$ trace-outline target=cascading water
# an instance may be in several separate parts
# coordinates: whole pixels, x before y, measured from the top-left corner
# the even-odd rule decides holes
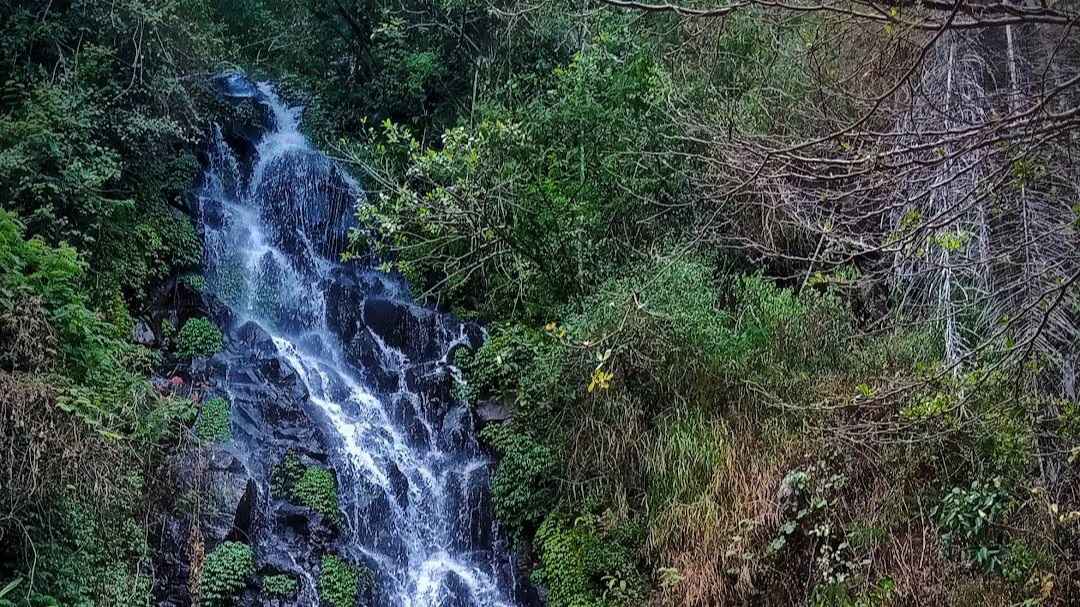
[[[206,247],[206,288],[216,302],[218,320],[227,327],[230,354],[221,357],[218,387],[233,403],[233,439],[228,449],[258,486],[258,522],[250,535],[260,564],[297,573],[302,583],[301,604],[317,604],[317,553],[331,549],[367,566],[375,575],[374,605],[429,607],[512,605],[518,603],[514,569],[489,513],[488,482],[491,464],[475,440],[471,413],[451,395],[455,371],[449,360],[453,348],[477,346],[479,329],[412,302],[403,281],[355,262],[341,263],[354,206],[363,199],[362,189],[334,162],[311,148],[299,130],[300,110],[283,104],[269,84],[255,85],[237,74],[224,79],[225,95],[254,101],[265,109],[270,125],[247,156],[236,153],[216,131],[198,200],[198,213]],[[269,487],[270,471],[284,450],[303,450],[318,444],[337,474],[345,520],[335,539],[318,539],[319,547],[301,549],[297,534],[314,534]],[[274,411],[276,396],[266,396],[253,377],[290,378],[308,425],[273,422],[292,413]]]

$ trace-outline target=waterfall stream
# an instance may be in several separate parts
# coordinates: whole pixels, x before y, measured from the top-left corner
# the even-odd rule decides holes
[[[334,162],[311,147],[299,128],[301,110],[283,103],[272,87],[234,75],[223,79],[227,96],[246,99],[263,107],[269,124],[245,159],[216,131],[198,200],[200,226],[206,247],[206,289],[221,305],[234,362],[226,363],[219,385],[233,403],[234,439],[230,449],[259,483],[264,522],[253,532],[257,558],[270,563],[292,563],[302,580],[302,604],[318,604],[317,574],[296,548],[295,523],[280,523],[294,514],[270,489],[267,480],[280,452],[321,438],[329,465],[336,471],[344,520],[332,547],[374,572],[373,604],[413,607],[517,605],[513,564],[491,516],[488,483],[492,464],[477,444],[470,411],[452,395],[456,374],[451,355],[456,347],[475,347],[481,339],[480,329],[413,302],[403,281],[359,262],[342,262],[356,203],[363,203],[363,189]],[[311,433],[279,428],[244,402],[254,400],[244,350],[280,361],[279,375],[293,377],[303,397],[303,410],[314,429]],[[263,340],[236,337],[258,333]]]

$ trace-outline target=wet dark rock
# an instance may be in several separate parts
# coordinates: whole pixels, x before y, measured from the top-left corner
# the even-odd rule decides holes
[[[214,83],[221,95],[229,98],[240,99],[251,98],[256,96],[258,91],[254,83],[245,74],[233,71],[222,74],[214,79]]]
[[[155,345],[157,340],[154,332],[149,322],[145,320],[138,320],[133,327],[132,340],[136,343],[144,346],[151,347]]]
[[[162,323],[167,322],[177,329],[190,318],[207,316],[208,308],[201,293],[195,290],[186,282],[174,276],[170,278],[155,288],[147,300],[144,320],[151,331],[156,327],[160,327]]]
[[[484,400],[477,403],[474,409],[475,416],[480,428],[493,423],[503,423],[509,421],[513,418],[513,413],[510,407],[494,400]]]
[[[229,331],[230,343],[232,349],[246,353],[250,355],[269,356],[276,354],[277,348],[269,334],[257,323],[253,321],[244,322],[240,327]]]
[[[431,443],[431,437],[429,431],[422,421],[416,406],[411,400],[403,396],[396,399],[391,410],[394,422],[405,431],[405,437],[411,447],[421,450],[429,450]]]
[[[346,343],[351,342],[363,328],[360,323],[362,310],[363,290],[354,281],[350,280],[345,283],[332,283],[327,286],[325,293],[327,303],[326,318],[327,327],[336,334]]]
[[[481,347],[486,340],[486,333],[484,329],[480,324],[473,322],[463,322],[461,328],[462,333],[465,339],[462,346],[471,350],[475,350]]]
[[[459,452],[467,451],[472,439],[473,433],[472,418],[465,406],[458,404],[447,409],[442,418],[441,429],[439,434],[440,444],[443,449]]]
[[[389,467],[388,474],[394,498],[400,508],[404,509],[408,507],[409,495],[408,496],[409,484],[408,479],[396,465],[392,464]]]
[[[220,229],[224,227],[227,220],[227,217],[223,203],[218,200],[210,198],[204,198],[200,200],[199,207],[200,217],[204,228],[216,229]]]
[[[233,534],[238,511],[247,489],[249,483],[252,479],[242,462],[226,451],[217,448],[213,448],[205,473],[206,483],[210,490],[209,499],[205,500],[201,524],[204,540],[208,544],[215,545],[225,540]],[[191,471],[197,473],[197,468]]]
[[[237,541],[249,543],[254,536],[253,531],[256,521],[256,514],[255,505],[258,499],[258,490],[254,479],[249,478],[247,485],[235,512],[233,528],[228,537],[228,541]]]
[[[428,413],[437,416],[446,404],[453,400],[453,391],[454,379],[450,368],[439,360],[410,366],[404,370],[404,374],[406,389],[416,393],[423,394],[428,397],[427,401],[435,407]]]
[[[490,466],[483,466],[475,469],[469,476],[465,490],[466,503],[464,509],[464,518],[467,523],[467,527],[464,531],[469,539],[469,549],[476,549],[480,547],[492,545],[494,521],[492,516],[493,508],[489,491],[491,470]]]
[[[382,356],[377,342],[372,334],[357,321],[350,325],[342,325],[345,333],[349,336],[347,340],[343,340],[343,345],[346,357],[355,368],[363,370],[373,369],[382,365]]]
[[[476,604],[469,589],[468,584],[455,573],[449,571],[443,581],[443,588],[446,598],[441,602],[442,607],[469,607]]]
[[[263,169],[262,179],[255,193],[264,203],[261,210],[263,222],[276,227],[273,244],[295,256],[316,253],[328,259],[339,259],[348,243],[348,232],[355,223],[352,212],[356,199],[348,179],[336,166],[323,156],[310,150],[291,149],[276,157]]]
[[[439,339],[440,335],[439,317],[433,312],[400,301],[375,297],[370,297],[364,301],[363,319],[365,324],[389,346],[399,351],[411,360],[438,359],[440,347]]]

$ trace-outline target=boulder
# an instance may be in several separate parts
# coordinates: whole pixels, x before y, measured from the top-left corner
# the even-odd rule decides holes
[[[509,421],[513,418],[513,413],[510,407],[495,400],[484,400],[478,402],[474,409],[474,413],[477,423],[480,428],[492,423],[501,423]]]
[[[363,314],[364,323],[370,330],[381,338],[386,345],[400,352],[413,361],[438,359],[442,350],[439,316],[435,313],[402,301],[377,297],[370,297],[364,301]]]
[[[140,319],[135,324],[133,328],[132,340],[136,343],[148,347],[153,347],[157,342],[156,336],[148,321]]]
[[[237,506],[234,516],[233,527],[227,538],[228,541],[234,541],[250,543],[254,537],[257,512],[255,506],[258,500],[258,488],[254,480],[249,478],[244,492]]]

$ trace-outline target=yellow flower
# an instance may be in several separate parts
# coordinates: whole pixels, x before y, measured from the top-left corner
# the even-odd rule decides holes
[[[592,392],[597,389],[607,390],[608,389],[613,378],[613,374],[605,371],[599,367],[595,369],[588,387],[588,392]]]

